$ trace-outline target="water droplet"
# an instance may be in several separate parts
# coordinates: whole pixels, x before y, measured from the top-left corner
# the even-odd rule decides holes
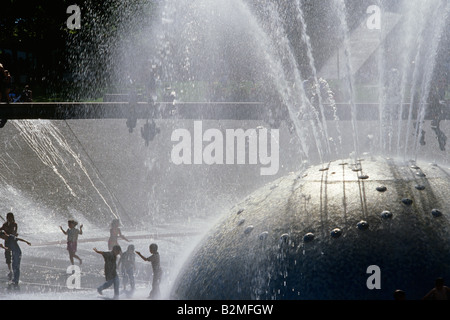
[[[238,226],[242,225],[245,221],[245,219],[242,219],[238,221]]]
[[[413,202],[414,201],[408,198],[403,198],[402,201],[405,205],[408,205],[406,206],[412,205]]]
[[[314,238],[315,237],[313,233],[310,232],[306,234],[305,235],[303,238],[304,242],[311,242]]]
[[[360,179],[367,179],[370,177],[367,175],[361,175],[357,177]]]
[[[249,227],[248,225],[244,231],[245,234],[249,234],[254,228],[253,225],[250,225]]]
[[[285,233],[281,235],[280,238],[280,243],[287,243],[289,238],[289,235],[286,233]]]
[[[381,218],[386,219],[391,219],[393,216],[393,214],[389,211],[386,210],[381,213]]]
[[[421,185],[417,185],[414,187],[418,190],[424,190],[425,188],[425,186]]]
[[[440,210],[436,209],[432,209],[432,210],[431,212],[434,217],[438,217],[442,215],[442,212]]]
[[[262,232],[259,236],[260,241],[261,240],[265,240],[266,239],[268,235],[268,231],[266,231]]]
[[[376,190],[380,192],[385,192],[387,189],[387,187],[383,186],[378,186],[380,187],[376,187]]]
[[[237,214],[241,214],[244,210],[245,209],[239,209],[237,212]]]
[[[420,177],[425,177],[426,175],[426,174],[420,171],[415,173],[417,174],[416,175]]]
[[[360,230],[367,230],[369,226],[368,222],[363,220],[361,220],[361,221],[357,223],[357,228]]]
[[[331,232],[331,234],[330,232],[331,237],[335,238],[339,238],[342,234],[342,230],[338,228],[334,228]]]
[[[320,171],[326,171],[330,169],[327,167],[326,168],[322,168],[318,170]]]

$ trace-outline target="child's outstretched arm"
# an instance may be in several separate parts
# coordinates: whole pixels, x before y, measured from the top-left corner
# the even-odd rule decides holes
[[[143,256],[139,251],[135,251],[135,253],[141,257],[144,261],[148,261],[148,259]]]
[[[99,254],[103,254],[105,252],[97,250],[97,248],[93,248],[94,251]]]
[[[10,250],[2,244],[0,244],[0,248],[3,248],[5,250]]]
[[[20,238],[16,238],[17,241],[21,241],[27,243],[30,247],[31,245],[31,243],[30,242]]]
[[[130,242],[130,240],[128,239],[122,234],[120,228],[119,231],[119,236],[124,240],[128,242]]]
[[[65,234],[63,235],[67,235],[67,232],[60,226],[61,231]]]

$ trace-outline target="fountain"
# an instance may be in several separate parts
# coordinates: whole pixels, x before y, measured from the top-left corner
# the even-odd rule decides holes
[[[435,165],[414,163],[400,164],[393,160],[367,158],[356,163],[336,161],[330,162],[325,171],[320,165],[285,176],[251,194],[229,211],[221,223],[214,228],[189,259],[174,288],[173,297],[183,299],[237,299],[241,300],[308,299],[331,299],[336,300],[359,299],[392,299],[393,291],[401,289],[407,292],[408,299],[420,299],[431,280],[438,276],[448,277],[449,252],[448,237],[450,222],[446,211],[448,200],[443,191],[450,187],[449,170]],[[379,289],[371,288],[368,283],[373,273],[367,271],[370,266],[380,267]]]
[[[339,23],[344,55],[344,74],[343,85],[351,112],[351,132],[353,151],[350,159],[339,159],[340,154],[331,155],[330,140],[320,90],[315,90],[319,108],[314,108],[306,97],[302,74],[279,14],[281,8],[269,1],[258,6],[260,20],[256,19],[251,26],[260,39],[257,51],[265,51],[265,68],[290,117],[302,147],[302,156],[311,160],[311,146],[316,146],[318,165],[291,174],[261,188],[233,207],[230,211],[199,245],[187,262],[172,291],[172,297],[182,299],[390,299],[396,289],[406,290],[410,298],[420,298],[430,280],[439,276],[448,277],[448,214],[442,209],[448,206],[446,198],[439,190],[445,190],[450,183],[448,170],[437,165],[415,162],[418,157],[418,144],[428,104],[428,96],[435,68],[440,36],[448,22],[449,4],[442,1],[417,2],[409,1],[402,4],[403,23],[396,28],[415,29],[419,38],[408,35],[398,50],[400,59],[381,44],[378,55],[379,97],[379,148],[370,150],[380,152],[385,157],[396,153],[404,159],[386,159],[361,153],[361,131],[357,120],[356,83],[347,23],[347,9],[344,1],[334,1]],[[313,82],[317,84],[318,79],[301,3],[296,1],[296,17],[299,23]],[[409,105],[405,136],[401,137],[403,125],[403,105],[407,100]],[[397,120],[397,151],[393,148],[394,120]],[[415,111],[414,143],[409,143],[413,125],[412,120]],[[307,126],[309,123],[313,138],[306,142]],[[400,100],[392,101],[392,91],[400,93]],[[402,78],[394,71],[389,74],[386,70],[397,66]],[[410,63],[411,54],[415,54],[414,65]],[[410,156],[414,159],[410,164],[406,161]],[[382,272],[373,276],[371,270]],[[412,73],[412,87],[408,78]],[[398,109],[397,113],[392,109],[394,104]],[[405,99],[409,90],[410,100]],[[242,5],[241,10],[249,10]]]
[[[450,186],[445,149],[428,135],[426,145],[422,145],[421,132],[431,128],[427,122],[432,116],[429,93],[443,57],[439,50],[449,23],[450,4],[443,0],[375,1],[381,15],[380,29],[368,30],[364,13],[374,2],[351,3],[341,0],[323,2],[228,0],[167,0],[145,4],[119,4],[111,9],[114,24],[95,15],[95,5],[82,13],[87,21],[97,21],[71,38],[75,50],[70,62],[83,82],[77,95],[92,95],[105,83],[117,89],[131,106],[146,102],[157,110],[145,119],[131,116],[126,120],[9,121],[5,129],[15,137],[5,142],[6,152],[0,162],[7,169],[0,179],[10,180],[15,168],[27,168],[24,159],[16,160],[18,150],[26,150],[26,158],[36,158],[34,175],[46,182],[44,187],[35,182],[4,187],[16,199],[30,198],[43,206],[33,211],[33,221],[50,232],[48,225],[72,216],[87,221],[88,229],[104,233],[111,218],[120,218],[126,231],[136,232],[137,245],[144,245],[145,233],[158,240],[167,282],[162,290],[165,299],[391,299],[394,289],[404,289],[412,299],[423,296],[438,276],[448,277],[448,251],[449,205],[445,192]],[[219,120],[190,120],[189,104],[205,103]],[[226,149],[230,132],[248,134],[242,150]],[[260,163],[277,155],[276,170],[262,177]],[[262,120],[247,120],[245,105],[257,106]],[[239,105],[231,121],[228,112],[215,107],[218,103]],[[193,137],[186,146],[172,144],[181,132]],[[42,244],[42,251],[59,265],[64,264]],[[371,46],[364,47],[365,32],[370,33]],[[188,249],[186,243],[192,229],[196,232]],[[27,233],[33,226],[22,220]],[[228,153],[235,157],[227,167]],[[111,36],[101,28],[115,31]]]

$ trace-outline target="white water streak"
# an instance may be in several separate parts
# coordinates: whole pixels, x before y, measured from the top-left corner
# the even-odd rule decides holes
[[[439,42],[444,28],[446,19],[450,11],[450,3],[448,1],[443,15],[442,12],[442,8],[437,5],[435,11],[433,14],[433,25],[432,29],[434,32],[431,38],[431,45],[428,47],[427,58],[425,65],[424,75],[422,80],[421,91],[422,94],[419,106],[419,111],[416,129],[416,134],[414,148],[415,158],[417,158],[419,134],[423,129],[423,124],[427,107],[427,102],[430,90],[430,87],[436,63],[436,59]]]
[[[47,167],[51,168],[56,175],[60,178],[73,197],[78,198],[75,192],[62,172],[68,171],[66,157],[67,154],[71,156],[89,181],[91,185],[115,218],[119,218],[95,184],[92,179],[79,156],[70,146],[58,128],[53,125],[50,121],[42,120],[16,120],[11,123],[17,128],[25,141],[38,157]]]
[[[296,0],[297,19],[300,21],[301,27],[301,34],[302,38],[306,45],[307,49],[307,54],[309,61],[309,65],[311,69],[313,76],[314,82],[314,86],[318,100],[319,108],[321,119],[321,125],[324,131],[325,135],[327,150],[330,155],[331,153],[330,142],[327,125],[327,121],[326,121],[321,90],[321,85],[319,82],[315,65],[315,60],[313,54],[311,42],[310,38],[306,30],[307,27],[300,1],[301,0]]]
[[[359,133],[357,123],[357,109],[355,103],[355,95],[354,91],[355,89],[353,71],[351,60],[351,54],[349,38],[349,29],[347,24],[346,15],[346,6],[344,0],[335,0],[336,7],[338,16],[339,17],[343,40],[345,59],[347,83],[349,92],[349,96],[351,108],[351,120],[353,133],[353,137],[355,157],[355,162],[359,155],[359,140],[358,135]]]

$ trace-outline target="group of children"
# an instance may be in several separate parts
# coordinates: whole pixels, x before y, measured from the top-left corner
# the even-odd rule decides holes
[[[114,245],[111,251],[100,251],[96,248],[92,249],[97,253],[103,256],[105,263],[105,277],[106,281],[96,289],[101,296],[102,291],[112,286],[114,287],[114,297],[116,300],[119,296],[119,277],[117,271],[116,272],[117,267],[121,267],[124,290],[126,290],[126,287],[129,281],[132,293],[135,288],[134,276],[135,266],[135,253],[139,255],[144,261],[148,261],[152,263],[153,275],[152,289],[149,295],[149,299],[158,299],[160,292],[159,286],[162,273],[160,266],[160,261],[157,244],[152,243],[149,248],[151,255],[147,258],[142,255],[139,251],[134,251],[134,245],[129,245],[125,252],[122,251],[119,245]],[[119,254],[120,258],[118,264],[116,264],[116,259]]]
[[[102,291],[114,285],[114,298],[119,298],[119,277],[117,271],[117,267],[121,267],[124,291],[129,281],[132,293],[135,289],[134,273],[135,271],[135,253],[141,257],[145,261],[151,262],[153,271],[153,276],[152,289],[148,297],[154,299],[158,298],[160,291],[159,286],[162,273],[160,266],[160,259],[157,244],[153,243],[149,246],[151,255],[147,258],[142,255],[139,251],[135,251],[134,245],[129,245],[126,251],[122,252],[121,248],[118,244],[119,237],[130,243],[130,241],[121,233],[119,219],[114,219],[111,224],[110,232],[110,236],[108,240],[108,249],[111,251],[101,251],[96,248],[93,249],[95,252],[102,255],[105,261],[104,270],[106,281],[96,289],[101,296]],[[67,249],[69,253],[70,262],[74,265],[74,258],[78,259],[81,265],[83,260],[76,255],[78,235],[82,235],[82,224],[78,230],[76,227],[78,223],[74,220],[68,220],[68,228],[66,231],[60,226],[61,231],[67,236]],[[121,255],[118,264],[116,260],[118,255]]]
[[[119,298],[119,278],[116,268],[121,267],[124,291],[129,281],[132,293],[135,288],[134,274],[135,270],[135,254],[139,255],[144,261],[152,262],[153,276],[152,289],[148,298],[154,299],[158,298],[160,292],[159,288],[162,272],[160,265],[160,259],[157,244],[153,243],[149,246],[151,256],[145,258],[139,251],[135,251],[134,245],[129,245],[126,251],[122,252],[121,248],[118,244],[119,237],[129,242],[127,238],[121,234],[119,219],[114,219],[111,225],[110,233],[110,237],[108,241],[108,249],[111,251],[100,251],[95,248],[93,250],[104,257],[105,265],[104,264],[106,282],[96,289],[100,295],[104,289],[114,285],[114,298]],[[5,258],[9,271],[8,278],[13,286],[18,286],[20,274],[20,264],[22,252],[18,244],[21,241],[31,245],[31,243],[18,237],[18,228],[12,212],[7,213],[5,222],[0,229],[0,238],[5,240],[5,244],[0,244],[0,248],[5,249]],[[74,220],[68,220],[68,230],[65,230],[60,226],[61,231],[67,236],[67,248],[71,264],[74,264],[74,258],[78,259],[81,266],[83,260],[76,254],[77,246],[78,236],[83,234],[83,225],[80,225],[80,229],[76,228],[78,222]],[[116,262],[117,255],[121,255],[118,264]]]

